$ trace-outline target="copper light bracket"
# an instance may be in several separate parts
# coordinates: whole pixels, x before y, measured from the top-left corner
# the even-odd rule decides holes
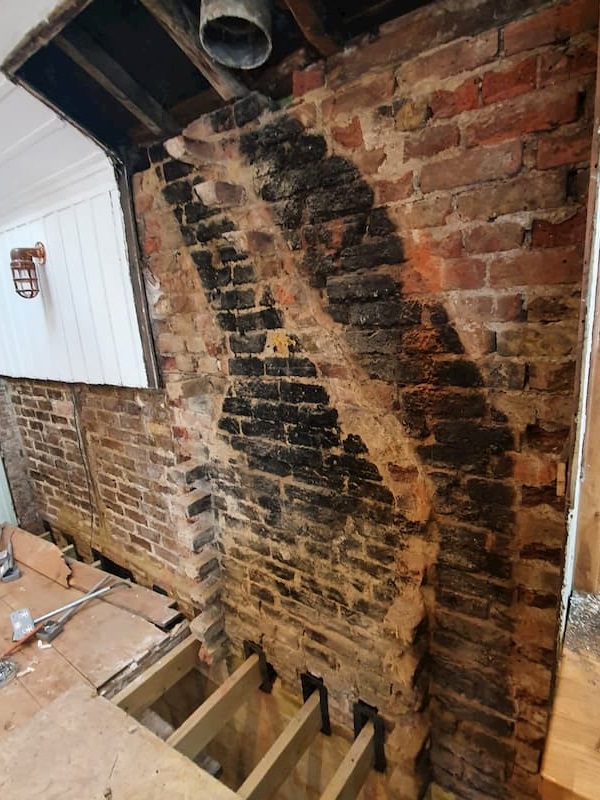
[[[38,241],[34,247],[30,248],[13,248],[10,253],[13,282],[17,294],[26,299],[31,299],[37,296],[39,292],[39,280],[37,272],[37,266],[43,266],[46,261],[46,253],[44,245]]]

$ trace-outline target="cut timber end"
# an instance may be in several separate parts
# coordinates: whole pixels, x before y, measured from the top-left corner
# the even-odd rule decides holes
[[[189,673],[198,663],[199,644],[194,636],[190,636],[171,650],[162,658],[113,698],[113,702],[128,713],[134,716],[148,708],[185,675]]]

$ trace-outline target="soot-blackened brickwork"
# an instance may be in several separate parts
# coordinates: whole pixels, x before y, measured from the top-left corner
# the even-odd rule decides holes
[[[229,335],[231,384],[218,425],[233,449],[246,457],[214,470],[232,591],[224,594],[231,613],[249,625],[259,624],[250,607],[254,603],[282,629],[302,625],[308,654],[330,669],[343,671],[350,657],[371,674],[357,682],[390,714],[427,708],[429,690],[433,699],[432,751],[438,779],[444,782],[444,768],[456,746],[452,733],[457,720],[469,720],[479,726],[468,745],[485,756],[483,771],[471,775],[472,791],[494,795],[511,773],[515,753],[512,744],[514,706],[507,680],[514,587],[511,576],[514,489],[509,482],[514,439],[503,415],[489,406],[480,369],[467,358],[459,336],[442,304],[405,298],[402,284],[403,244],[384,208],[374,207],[372,190],[349,159],[328,155],[324,137],[306,133],[297,119],[285,117],[240,137],[240,150],[256,170],[261,198],[268,202],[289,246],[303,251],[302,266],[312,286],[320,290],[332,319],[343,326],[344,335],[367,375],[395,386],[396,413],[414,443],[434,488],[432,516],[427,525],[406,520],[359,436],[342,437],[327,391],[297,338],[286,330],[284,316],[251,257],[232,244],[233,219],[195,199],[193,184],[202,178],[180,163],[166,162],[162,168],[166,179],[177,179],[164,189],[165,198],[172,204],[218,322]],[[390,700],[390,659],[406,656],[405,649],[386,636],[384,620],[406,578],[399,563],[408,536],[438,539],[441,552],[435,574],[436,616],[429,653],[424,652],[426,624],[416,625],[412,648],[419,654],[410,695]],[[445,624],[445,609],[484,619],[507,610],[495,641],[490,641],[480,670],[467,670],[452,659],[458,632]],[[378,627],[381,653],[361,653],[360,626]],[[336,659],[320,646],[339,636],[349,649]],[[255,556],[248,587],[243,587],[242,568],[250,550]]]
[[[323,290],[331,318],[344,325],[344,334],[370,377],[393,383],[397,391],[397,412],[410,435],[434,485],[432,527],[439,537],[440,549],[435,581],[437,605],[488,618],[491,604],[508,610],[515,598],[511,567],[514,488],[502,479],[510,479],[513,465],[507,454],[514,449],[514,437],[503,414],[495,411],[486,400],[481,371],[464,356],[464,347],[442,304],[404,299],[402,281],[403,245],[384,209],[373,207],[373,193],[356,168],[345,158],[327,156],[323,138],[305,134],[297,120],[286,119],[241,137],[241,151],[262,175],[260,193],[263,199],[273,203],[276,218],[292,248],[306,243],[303,264],[313,285]],[[490,750],[494,774],[478,779],[477,789],[493,793],[496,785],[509,777],[515,752],[509,743],[498,743],[497,734],[511,738],[514,707],[507,681],[511,622],[507,614],[505,637],[499,635],[500,650],[483,662],[484,674],[456,668],[449,654],[457,642],[440,617],[433,629],[433,698],[449,689],[490,709],[492,713],[469,712],[494,732],[488,739],[482,734],[473,746]],[[442,731],[433,721],[434,758],[439,757],[443,769],[444,748],[453,749],[452,730]]]

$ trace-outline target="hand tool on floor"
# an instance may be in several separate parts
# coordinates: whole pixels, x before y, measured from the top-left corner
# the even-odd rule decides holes
[[[84,602],[79,605],[66,610],[57,620],[49,619],[43,622],[41,627],[35,634],[37,639],[47,643],[53,641],[62,631],[67,621],[80,609],[84,606]],[[111,576],[106,575],[88,592],[88,596],[92,594],[103,586],[109,581]],[[89,601],[94,598],[88,597]]]
[[[12,540],[11,538],[7,544],[6,553],[6,557],[0,568],[0,579],[4,582],[13,581],[21,577],[21,572],[14,559]]]
[[[13,632],[13,641],[18,642],[32,635],[42,628],[40,624],[60,613],[79,606],[94,598],[102,596],[118,586],[122,585],[129,586],[128,582],[122,581],[115,583],[96,590],[92,590],[82,597],[54,610],[40,616],[34,619],[30,609],[26,608],[18,609],[10,613],[10,619]]]

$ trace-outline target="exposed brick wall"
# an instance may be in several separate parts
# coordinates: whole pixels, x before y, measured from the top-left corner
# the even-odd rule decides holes
[[[74,542],[81,557],[92,559],[94,550],[129,568],[138,582],[165,590],[178,599],[183,610],[193,615],[211,609],[219,598],[219,553],[216,551],[210,491],[206,479],[206,464],[192,459],[188,439],[182,452],[177,440],[181,432],[178,408],[168,401],[164,392],[144,391],[107,387],[75,386],[37,381],[8,381],[15,418],[28,462],[29,476],[35,487],[38,512],[56,534]],[[214,645],[219,646],[222,637],[216,629]],[[182,391],[180,382],[170,388],[173,392]]]
[[[33,486],[28,474],[26,455],[24,451],[14,409],[9,396],[9,389],[6,383],[0,379],[0,429],[2,433],[0,437],[0,454],[9,484],[14,508],[19,524],[29,530],[36,532],[42,532],[42,524],[34,497]]]
[[[136,177],[136,201],[154,329],[165,382],[165,392],[51,386],[33,382],[11,382],[13,400],[43,515],[66,530],[81,530],[114,560],[126,558],[147,582],[163,585],[212,619],[220,596],[236,653],[243,637],[260,638],[289,689],[303,668],[325,676],[337,720],[347,720],[350,704],[358,696],[378,706],[388,721],[390,768],[381,797],[416,798],[431,778],[464,800],[533,797],[545,731],[565,530],[563,498],[556,497],[555,478],[570,426],[594,89],[597,6],[592,2],[529,5],[522,20],[512,3],[439,3],[385,26],[379,39],[294,77],[296,99],[286,110],[272,111],[255,95],[189,125],[183,136],[151,151],[152,168]],[[40,401],[65,404],[38,428],[30,414]],[[217,525],[203,508],[210,488]]]

